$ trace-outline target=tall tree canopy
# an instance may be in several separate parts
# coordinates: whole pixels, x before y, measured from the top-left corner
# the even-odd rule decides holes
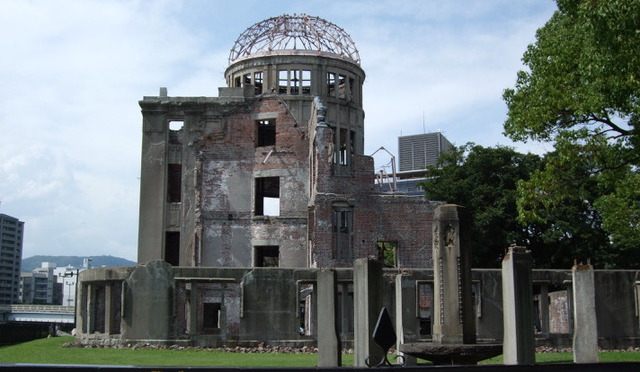
[[[547,23],[537,31],[537,42],[529,47],[522,58],[529,71],[518,72],[515,89],[505,89],[504,98],[508,107],[508,117],[504,126],[506,135],[517,141],[535,140],[553,143],[555,148],[546,158],[545,167],[533,173],[530,179],[519,183],[518,209],[521,222],[551,223],[550,217],[555,215],[554,211],[569,200],[581,200],[610,234],[613,249],[608,250],[607,267],[640,267],[640,76],[640,0],[557,0],[558,9]]]
[[[602,229],[599,215],[592,205],[594,190],[593,185],[587,185],[580,196],[569,198],[558,208],[539,212],[547,222],[537,221],[522,223],[517,221],[517,183],[528,180],[531,174],[544,166],[546,159],[533,154],[521,154],[508,147],[487,148],[471,144],[455,148],[441,157],[438,165],[429,168],[430,178],[421,184],[428,198],[458,204],[468,208],[472,216],[471,237],[472,254],[474,267],[499,267],[504,251],[512,244],[525,245],[531,250],[536,268],[570,268],[574,259],[585,260],[589,258],[603,262],[609,260],[609,238]]]
[[[429,180],[421,184],[430,200],[439,200],[461,205],[469,209],[473,223],[471,228],[473,265],[477,267],[498,267],[504,252],[511,243],[529,244],[527,230],[516,222],[516,182],[523,178],[528,178],[529,174],[539,166],[540,158],[536,155],[525,155],[517,153],[512,149],[504,147],[486,148],[471,144],[455,148],[450,152],[442,155],[437,166],[429,168]]]

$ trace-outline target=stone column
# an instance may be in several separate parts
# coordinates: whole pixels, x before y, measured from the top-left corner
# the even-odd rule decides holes
[[[85,284],[81,281],[79,276],[77,276],[77,282],[75,302],[75,325],[77,330],[81,333],[85,333],[86,328],[85,328],[87,313],[86,303],[86,299],[84,293]]]
[[[437,208],[434,213],[433,234],[434,295],[433,342],[439,344],[472,344],[476,343],[475,324],[475,314],[473,310],[473,300],[471,286],[471,254],[468,241],[469,216],[465,208],[457,205],[444,205]]]
[[[400,350],[400,345],[404,344],[404,334],[405,316],[409,317],[413,315],[414,319],[419,315],[416,314],[417,300],[415,294],[416,293],[415,280],[413,286],[408,290],[412,290],[414,296],[406,296],[403,290],[403,274],[397,274],[395,278],[395,319],[397,338],[396,347],[395,345],[396,350]],[[401,355],[409,366],[415,366],[417,361],[415,357],[410,356],[399,351],[397,351],[397,355]]]
[[[318,329],[318,367],[336,367],[341,366],[341,353],[340,340],[337,327],[337,303],[336,299],[337,289],[337,283],[335,270],[325,269],[318,271],[317,282],[317,289],[318,303],[323,305],[318,307],[317,316],[317,324],[321,325]]]
[[[384,357],[382,349],[373,341],[372,334],[376,324],[379,313],[382,307],[382,297],[384,286],[382,275],[382,262],[369,258],[355,260],[354,265],[354,354],[354,367],[362,367],[367,366],[365,362],[368,356],[374,365]]]
[[[90,283],[87,286],[86,310],[86,324],[85,333],[90,334],[94,332],[95,328],[95,309],[92,308],[95,306],[95,286]]]
[[[165,231],[165,220],[166,186],[167,168],[166,164],[168,136],[168,123],[165,113],[155,108],[142,108],[143,122],[142,148],[140,178],[140,192],[139,205],[140,211],[139,215],[138,260],[140,264],[164,258],[163,252]]]
[[[340,303],[341,307],[341,336],[345,337],[349,335],[349,325],[353,323],[351,323],[353,315],[350,309],[352,309],[352,301],[349,296],[349,283],[340,283],[339,286],[341,289],[341,299]]]
[[[191,281],[190,284],[191,288],[190,292],[189,305],[189,334],[194,335],[198,334],[198,318],[199,298],[198,281]]]
[[[531,253],[524,247],[511,246],[502,262],[502,284],[503,306],[504,337],[503,344],[504,364],[535,364],[534,324],[534,316],[532,286]]]
[[[599,363],[598,344],[597,325],[595,305],[595,292],[593,267],[589,264],[577,264],[572,267],[573,286],[573,294],[574,328],[573,343],[574,363]]]
[[[113,320],[113,287],[114,287],[112,282],[107,282],[105,285],[105,311],[104,316],[105,322],[104,329],[104,333],[108,335],[111,334]]]
[[[549,299],[548,286],[546,283],[541,285],[540,298],[540,317],[541,331],[545,337],[549,337]]]

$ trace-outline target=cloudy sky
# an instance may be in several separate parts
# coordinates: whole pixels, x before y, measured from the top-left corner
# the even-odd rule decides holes
[[[506,110],[500,95],[505,88],[513,86],[525,47],[535,41],[535,31],[549,19],[556,7],[554,0],[460,0],[332,1],[328,0],[156,1],[58,1],[3,0],[0,4],[0,152],[0,212],[25,220],[24,258],[36,255],[113,255],[136,261],[141,135],[141,116],[138,102],[143,96],[158,95],[159,86],[167,87],[170,96],[214,96],[224,83],[223,73],[227,65],[230,48],[243,30],[264,19],[283,14],[308,14],[325,19],[345,29],[357,45],[367,77],[364,86],[365,144],[368,155],[382,146],[396,154],[398,136],[440,131],[457,146],[471,141],[485,146],[510,145],[520,151],[545,152],[541,145],[513,144],[501,134]],[[384,165],[389,159],[376,156],[376,166]]]

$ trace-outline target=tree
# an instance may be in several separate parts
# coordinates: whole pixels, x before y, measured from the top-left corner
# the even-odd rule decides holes
[[[600,262],[611,262],[611,245],[608,235],[602,228],[602,220],[599,213],[593,206],[593,195],[597,193],[596,183],[585,184],[582,190],[565,199],[563,203],[554,208],[545,209],[538,212],[543,218],[528,222],[518,221],[517,196],[517,185],[529,180],[530,175],[543,168],[554,154],[549,154],[543,158],[533,154],[523,154],[507,147],[486,148],[469,143],[443,155],[437,165],[428,169],[429,179],[421,184],[428,198],[458,204],[468,208],[472,217],[471,236],[471,246],[474,267],[498,267],[506,248],[513,244],[525,246],[531,250],[535,267],[565,269],[571,266],[574,260],[591,258]]]
[[[529,46],[522,59],[529,70],[518,72],[515,89],[506,89],[503,96],[508,108],[508,117],[504,126],[506,135],[517,141],[545,141],[554,144],[554,151],[546,157],[545,167],[534,172],[530,179],[519,183],[518,211],[520,222],[553,223],[554,210],[569,200],[581,200],[594,217],[610,234],[612,246],[607,252],[605,267],[640,267],[640,189],[638,185],[640,158],[640,52],[640,1],[557,0],[558,9],[547,23],[537,31],[535,44]]]
[[[499,267],[504,250],[513,243],[529,245],[530,235],[526,227],[517,223],[516,194],[516,184],[518,180],[529,177],[530,173],[539,167],[541,160],[537,155],[516,153],[513,149],[506,147],[486,148],[469,143],[467,145],[455,148],[450,152],[442,155],[437,166],[428,168],[429,180],[422,183],[428,198],[461,205],[469,209],[473,223],[471,230],[473,263],[474,267]]]

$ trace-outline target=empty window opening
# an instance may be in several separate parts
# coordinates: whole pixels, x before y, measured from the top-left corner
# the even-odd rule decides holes
[[[251,78],[251,74],[250,73],[243,75],[243,86],[252,84]]]
[[[280,216],[280,196],[279,177],[263,177],[255,179],[255,216]]]
[[[335,73],[330,72],[328,73],[327,74],[327,95],[331,97],[335,97],[336,93],[336,81],[337,81]]]
[[[88,333],[98,332],[101,333],[105,333],[105,312],[106,300],[105,296],[106,292],[105,284],[99,284],[94,286],[94,289],[92,301],[94,302],[95,306],[93,306],[91,310],[93,318],[93,322],[90,322],[89,325],[92,326]]]
[[[299,292],[299,312],[298,310],[299,327],[298,331],[300,335],[305,335],[310,336],[312,333],[312,325],[314,320],[312,320],[313,310],[312,311],[313,302],[314,284],[301,284]]]
[[[333,226],[335,247],[334,252],[334,258],[341,259],[349,259],[353,258],[352,245],[353,212],[349,209],[345,209],[343,210],[335,210],[333,213]]]
[[[221,328],[220,327],[220,323],[221,303],[203,303],[203,329],[205,332]]]
[[[288,77],[289,71],[284,70],[280,70],[279,72],[278,70],[278,93],[281,94],[287,94],[288,82]]]
[[[181,165],[179,164],[168,164],[167,185],[167,202],[172,203],[181,202],[181,176],[182,178]]]
[[[179,145],[182,143],[183,129],[183,121],[170,121],[169,124],[168,140],[170,144]]]
[[[241,87],[241,78],[242,77],[238,76],[236,78],[235,76],[234,83],[234,87]]]
[[[377,247],[378,259],[383,263],[385,267],[391,267],[389,268],[397,267],[397,242],[385,241],[378,241],[376,245]]]
[[[279,267],[279,246],[256,246],[254,254],[254,267]]]
[[[420,282],[417,284],[418,304],[419,319],[420,329],[420,335],[432,335],[432,314],[433,292],[433,287],[432,283]]]
[[[338,326],[338,331],[341,336],[352,336],[354,329],[354,311],[353,307],[354,303],[353,283],[338,283],[337,305],[338,309],[338,319],[340,319]]]
[[[256,120],[257,134],[257,147],[266,146],[274,146],[276,143],[276,124],[275,119],[267,119],[263,120]]]
[[[169,124],[169,129],[172,131],[177,131],[182,130],[184,123],[183,121],[170,121]]]
[[[286,94],[297,95],[302,94],[307,95],[311,94],[311,70],[278,70],[278,92],[281,94]]]
[[[353,101],[353,94],[355,83],[355,79],[351,77],[350,76],[348,80],[349,82],[348,100],[350,101]]]
[[[347,77],[344,75],[339,75],[338,82],[338,98],[341,99],[346,100],[349,92],[348,93],[348,88],[346,84],[347,82]]]
[[[301,94],[306,95],[310,95],[311,93],[311,72],[308,70],[301,70],[303,71],[299,71],[300,75],[300,82]]]
[[[354,151],[354,147],[355,131],[349,131],[345,128],[341,128],[336,131],[337,137],[335,140],[338,150],[337,152],[334,152],[334,163],[341,165],[348,165],[350,162],[350,158]]]
[[[255,72],[254,74],[254,78],[253,83],[255,87],[255,94],[258,95],[262,93],[263,91],[263,72]]]
[[[169,232],[169,231],[165,233],[165,261],[173,266],[179,266],[179,259],[180,237],[180,232]]]

